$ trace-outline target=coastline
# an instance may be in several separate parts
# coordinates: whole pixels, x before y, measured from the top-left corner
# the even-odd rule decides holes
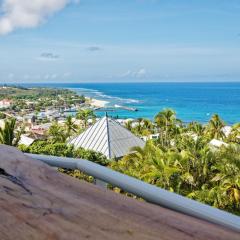
[[[86,99],[92,107],[102,108],[106,107],[107,103],[108,104],[110,103],[107,101],[97,99],[93,98],[85,97]]]
[[[138,108],[139,112],[131,112],[120,109],[111,113],[111,116],[122,118],[143,118],[153,119],[158,112],[165,108],[170,108],[176,111],[178,118],[181,118],[185,122],[198,121],[202,123],[206,123],[214,113],[218,113],[220,116],[226,123],[231,125],[240,121],[239,109],[240,101],[240,82],[208,82],[198,82],[170,83],[164,82],[154,83],[150,82],[148,83],[118,83],[117,85],[114,83],[52,83],[21,84],[26,87],[36,87],[65,88],[75,91],[80,95],[90,98],[99,99],[110,103],[106,106],[122,105],[130,107]],[[137,100],[139,102],[134,102],[129,99]],[[101,116],[100,111],[97,115]]]

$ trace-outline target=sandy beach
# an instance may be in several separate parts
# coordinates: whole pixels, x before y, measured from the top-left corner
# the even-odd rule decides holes
[[[91,98],[88,99],[91,106],[102,108],[107,106],[106,105],[110,102],[107,101],[95,99],[89,99]]]

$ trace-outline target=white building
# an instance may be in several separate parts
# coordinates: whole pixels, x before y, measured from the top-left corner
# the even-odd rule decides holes
[[[11,107],[12,101],[7,99],[4,99],[0,101],[0,108],[7,108]]]
[[[160,135],[161,134],[157,133],[155,134],[151,134],[148,136],[143,136],[140,138],[146,142],[148,140],[155,140],[159,139]]]
[[[226,148],[229,144],[226,143],[220,140],[214,139],[213,139],[209,142],[210,146],[212,146],[218,148],[223,147],[221,146],[226,146]]]
[[[232,127],[230,126],[224,126],[222,129],[222,131],[227,138],[231,133],[232,129]]]
[[[32,145],[35,140],[35,139],[29,137],[25,135],[21,135],[20,139],[18,143],[19,144],[23,144],[27,146],[28,146]]]
[[[52,123],[43,123],[45,124],[37,125],[32,126],[31,131],[31,132],[36,134],[43,135],[47,132],[52,125]]]
[[[99,152],[106,156],[109,159],[115,158],[119,158],[127,154],[131,151],[131,148],[135,146],[144,147],[145,143],[144,141],[133,134],[114,120],[106,116],[96,122],[96,123],[81,134],[79,136],[75,137],[67,143],[72,144],[77,148],[81,147],[85,149],[92,150]]]
[[[5,119],[0,119],[0,128],[4,128],[5,126]]]

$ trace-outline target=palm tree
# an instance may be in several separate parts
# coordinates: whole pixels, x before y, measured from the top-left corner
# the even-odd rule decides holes
[[[187,126],[179,124],[174,111],[168,109],[161,112],[155,117],[155,121],[162,134],[161,139],[163,143],[161,144],[155,141],[148,141],[144,148],[135,147],[130,154],[127,155],[121,160],[110,164],[114,169],[142,180],[169,190],[174,191],[183,195],[228,211],[240,214],[240,146],[237,144],[231,144],[227,147],[223,147],[214,152],[209,146],[209,138],[224,138],[222,129],[224,124],[217,114],[213,116],[206,127],[198,123],[193,122]],[[230,142],[237,142],[240,135],[240,124],[233,126]],[[141,133],[146,129],[155,130],[154,127],[148,127],[149,123],[144,123],[144,118],[139,121]],[[193,134],[198,136],[196,139]]]
[[[158,127],[161,131],[160,136],[161,134],[161,144],[164,146],[170,146],[171,136],[172,138],[171,133],[172,131],[176,132],[176,125],[179,121],[180,124],[180,122],[176,117],[176,113],[171,109],[164,109],[164,110],[158,113],[155,117],[155,121]]]
[[[229,142],[238,143],[239,145],[240,141],[240,123],[236,123],[238,124],[234,124],[232,127],[232,129],[230,135],[228,136],[228,140]]]
[[[16,124],[16,120],[15,118],[11,118],[7,120],[5,120],[5,124],[4,128],[1,128],[0,126],[0,143],[3,144],[12,146],[16,146],[18,143],[20,139],[21,134],[18,130],[18,133],[17,131],[15,136],[15,132]]]
[[[225,201],[225,205],[228,205],[228,208],[233,208],[235,207],[239,209],[240,205],[240,174],[239,176],[240,168],[240,148],[238,144],[232,144],[227,147],[221,149],[216,153],[217,159],[217,161],[212,168],[212,171],[216,172],[215,173],[215,174],[211,181],[216,185],[218,185],[222,193],[222,196],[227,196],[227,197],[229,201]]]
[[[239,208],[240,206],[240,177],[238,176],[234,176],[236,177],[230,177],[221,182],[221,184],[220,185],[225,195],[227,195],[229,197],[230,203],[234,204],[235,205]]]
[[[143,127],[142,131],[142,135],[150,135],[154,131],[152,122],[148,119],[143,119],[142,122],[142,129]]]
[[[151,121],[147,119],[142,118],[138,118],[136,121],[137,125],[133,128],[130,129],[137,135],[143,136],[144,134],[144,136],[149,135],[153,132],[153,125]],[[132,126],[132,123],[131,124]]]
[[[215,138],[216,139],[223,139],[225,136],[223,131],[222,130],[222,129],[225,125],[222,119],[220,119],[219,115],[215,114],[214,114],[210,120],[206,129],[207,133],[211,139]]]
[[[76,116],[76,118],[82,120],[84,123],[84,128],[88,127],[87,126],[88,120],[91,119],[95,119],[96,117],[96,116],[93,111],[94,110],[89,109],[85,109],[83,110],[79,110]]]
[[[48,131],[48,133],[51,139],[54,143],[59,142],[64,143],[66,140],[68,136],[65,131],[63,127],[62,127],[56,122],[54,122],[51,126]]]
[[[155,117],[155,121],[157,124],[157,125],[161,127],[161,126],[165,126],[166,127],[170,125],[174,122],[175,122],[176,118],[176,113],[171,109],[164,109],[164,110],[158,113]]]
[[[111,163],[111,167],[112,167],[116,170],[124,173],[128,175],[136,177],[141,179],[141,176],[140,171],[142,167],[144,164],[144,160],[146,159],[147,151],[146,152],[147,147],[143,148],[139,147],[134,147],[131,149],[131,153],[130,153],[124,157],[121,161],[114,161]]]
[[[184,189],[185,193],[188,191],[192,191],[200,188],[201,186],[209,181],[211,177],[211,166],[214,161],[214,155],[204,139],[200,137],[196,140],[190,137],[192,136],[188,136],[183,138],[180,146],[178,146],[180,150],[181,158],[179,164],[181,171],[181,184],[182,184],[181,188]]]
[[[203,125],[197,122],[191,122],[188,126],[188,128],[190,131],[198,136],[203,136],[204,134],[205,129]]]
[[[173,176],[179,171],[177,165],[175,165],[176,161],[176,156],[169,152],[165,153],[157,147],[150,141],[146,143],[145,148],[136,147],[132,148],[132,153],[127,155],[120,161],[113,163],[115,169],[124,173],[135,177],[145,181],[152,184],[169,189],[171,188],[171,181]]]
[[[143,118],[137,118],[136,122],[137,124],[134,129],[135,134],[137,135],[141,135],[142,134],[143,124]]]
[[[72,135],[72,133],[76,133],[77,131],[77,125],[75,124],[74,123],[72,119],[72,116],[68,116],[66,119],[65,125],[66,131],[66,133],[68,137]]]
[[[132,120],[128,120],[130,121],[125,122],[125,127],[130,131],[132,131]]]

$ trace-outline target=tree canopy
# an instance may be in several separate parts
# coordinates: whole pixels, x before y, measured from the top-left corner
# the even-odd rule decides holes
[[[87,150],[81,149],[74,149],[73,146],[65,144],[66,139],[78,131],[70,116],[63,127],[55,123],[50,129],[48,141],[38,141],[34,143],[29,147],[18,146],[24,151],[35,153],[78,158],[83,158],[108,167],[141,180],[168,190],[227,211],[240,215],[240,124],[235,124],[232,128],[230,134],[227,135],[223,130],[225,123],[218,115],[213,115],[207,124],[202,124],[197,122],[193,122],[186,124],[177,118],[175,111],[169,109],[165,109],[157,114],[153,121],[146,119],[140,118],[135,121],[130,121],[126,123],[126,127],[135,134],[148,137],[152,134],[159,136],[157,139],[148,139],[144,148],[134,147],[129,154],[117,161],[108,161],[102,154]],[[92,177],[87,176],[79,171],[62,170],[61,171],[75,177],[89,181],[93,181]],[[88,124],[88,119],[94,116],[92,111],[81,110],[78,114],[78,118],[84,121],[85,128]],[[224,141],[225,144],[218,148],[211,145],[210,142],[213,139]],[[12,139],[11,133],[6,139]],[[8,128],[12,129],[10,122]]]

